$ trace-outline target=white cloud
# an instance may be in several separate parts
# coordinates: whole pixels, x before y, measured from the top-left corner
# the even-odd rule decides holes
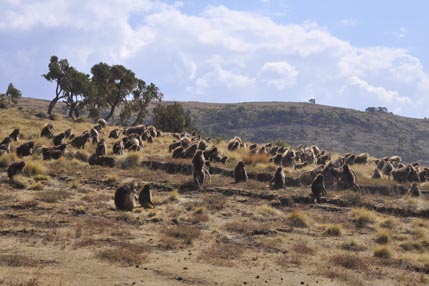
[[[328,30],[313,22],[289,24],[278,24],[269,17],[255,13],[232,10],[222,6],[209,6],[198,15],[190,15],[183,12],[186,7],[180,0],[170,4],[146,0],[107,0],[102,2],[94,0],[32,0],[25,1],[10,0],[0,5],[0,35],[2,42],[0,49],[0,82],[18,81],[17,85],[28,95],[49,97],[52,87],[39,76],[46,71],[50,55],[55,54],[62,58],[67,58],[71,64],[88,73],[93,64],[103,61],[112,64],[123,64],[135,71],[138,76],[159,86],[167,98],[207,101],[232,102],[255,100],[272,100],[305,101],[309,98],[315,98],[319,103],[359,108],[365,108],[365,103],[355,95],[366,94],[381,104],[404,104],[403,113],[409,115],[425,114],[421,107],[429,104],[429,100],[424,97],[429,91],[429,77],[421,62],[404,49],[381,47],[355,47],[348,42],[332,35]],[[342,19],[342,25],[356,25],[357,21],[353,19]],[[36,89],[40,94],[28,94]],[[339,92],[347,85],[347,92]]]
[[[294,86],[295,84],[299,73],[296,68],[285,61],[279,62],[268,62],[263,65],[261,69],[261,77],[266,78],[265,80],[268,86],[272,86],[279,90]]]
[[[411,104],[412,100],[408,97],[402,96],[396,91],[388,90],[382,87],[370,85],[369,83],[355,76],[354,76],[349,79],[349,84],[357,87],[370,94],[375,95],[383,103]]]
[[[406,28],[405,27],[401,27],[398,33],[396,34],[397,38],[401,39],[406,37],[407,32],[408,32]]]

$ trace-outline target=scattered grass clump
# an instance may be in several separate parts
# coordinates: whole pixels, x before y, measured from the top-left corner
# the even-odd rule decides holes
[[[309,227],[311,223],[311,221],[309,217],[301,211],[297,210],[293,210],[292,214],[289,217],[289,221],[292,226],[297,227],[306,228],[304,227]]]
[[[38,262],[38,261],[33,259],[33,258],[23,255],[19,254],[2,254],[4,255],[0,255],[0,266],[9,267],[37,267],[39,263]]]
[[[381,230],[378,230],[377,235],[375,239],[376,243],[383,244],[387,244],[390,240],[390,235],[388,231],[383,229],[379,229]]]
[[[17,160],[17,156],[13,153],[9,153],[0,156],[0,168],[6,168],[13,162]]]
[[[257,208],[257,212],[261,215],[265,217],[279,217],[283,215],[283,213],[275,208],[271,206],[267,205],[262,205]]]
[[[244,247],[237,243],[214,243],[209,247],[203,250],[199,256],[199,259],[210,264],[220,266],[233,266],[233,261],[237,259],[241,256],[244,251]]]
[[[169,201],[178,201],[179,199],[179,194],[177,189],[173,189],[175,190],[172,190],[168,197]]]
[[[43,164],[43,163],[35,161],[27,161],[22,172],[28,176],[41,175],[46,173],[46,168]]]
[[[379,246],[374,249],[374,256],[380,258],[384,259],[388,259],[392,257],[393,256],[393,252],[390,247],[386,246]]]
[[[376,221],[377,215],[372,211],[362,208],[352,209],[352,220],[355,224],[357,227],[362,228],[366,226],[371,223],[373,223]]]
[[[123,246],[121,247],[114,247],[107,249],[98,252],[96,256],[101,260],[106,261],[110,263],[115,264],[126,266],[133,265],[139,265],[146,261],[148,253],[141,247],[129,247]]]
[[[212,210],[217,211],[221,210],[224,208],[227,201],[227,199],[224,195],[220,194],[212,194],[205,196],[203,199],[203,203],[207,208],[208,210]]]
[[[76,151],[73,155],[73,159],[74,158],[80,161],[84,162],[88,162],[89,160],[90,154],[87,152],[83,150],[78,150],[80,151]]]
[[[341,236],[342,232],[343,232],[343,228],[341,224],[324,224],[326,225],[322,225],[322,226],[324,230],[324,235],[331,236]]]
[[[49,180],[49,176],[44,174],[37,174],[33,176],[33,179],[36,181],[45,181]]]
[[[365,251],[367,248],[363,245],[358,244],[356,241],[352,240],[353,241],[343,243],[341,246],[341,249],[349,251],[356,251],[354,252],[361,251]]]
[[[408,251],[412,251],[423,252],[429,250],[429,241],[425,240],[409,240],[404,242],[399,245],[403,250]]]
[[[25,189],[27,188],[29,184],[26,178],[21,175],[15,175],[12,179],[11,181],[14,187],[18,188],[19,189]]]
[[[140,156],[141,154],[137,152],[133,152],[126,154],[121,165],[122,168],[125,169],[133,169],[139,166]]]
[[[163,230],[163,234],[167,236],[168,237],[177,239],[188,245],[192,244],[193,240],[199,237],[201,232],[199,228],[194,227],[190,226],[172,226]]]
[[[32,184],[27,188],[30,190],[43,190],[44,186],[43,183],[39,182],[35,182],[37,183]]]
[[[56,202],[64,200],[70,197],[71,195],[69,192],[61,190],[48,190],[41,192],[37,193],[36,198],[40,200],[41,201],[48,203],[56,203]]]
[[[345,253],[346,254],[341,254],[335,255],[333,256],[329,259],[332,264],[343,267],[348,269],[357,270],[367,270],[368,268],[368,264],[365,259],[353,254]]]
[[[309,244],[305,241],[300,241],[302,242],[297,243],[292,246],[292,248],[296,253],[304,255],[314,255],[315,253],[315,249],[308,245]]]
[[[253,166],[257,164],[265,164],[267,163],[269,159],[267,155],[265,154],[244,154],[242,157],[243,162],[244,160],[245,165],[253,165]]]

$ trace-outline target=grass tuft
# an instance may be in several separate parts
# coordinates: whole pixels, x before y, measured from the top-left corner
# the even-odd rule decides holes
[[[372,211],[362,208],[352,209],[352,220],[355,224],[357,227],[362,228],[366,226],[371,223],[373,223],[376,221],[377,215]]]
[[[387,246],[379,246],[374,249],[374,256],[380,258],[384,259],[388,259],[392,257],[393,256],[393,252],[391,248]]]
[[[292,226],[297,227],[305,228],[310,226],[311,222],[310,218],[305,214],[302,212],[298,210],[294,210],[290,216],[289,217],[289,221]]]

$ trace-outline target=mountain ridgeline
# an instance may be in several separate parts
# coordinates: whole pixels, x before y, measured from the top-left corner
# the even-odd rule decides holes
[[[191,113],[193,124],[205,134],[212,137],[231,138],[238,135],[247,141],[263,143],[280,140],[294,146],[301,144],[308,145],[317,144],[322,148],[330,151],[342,153],[350,152],[355,153],[368,152],[371,156],[382,157],[396,155],[400,155],[404,161],[410,162],[414,161],[429,162],[429,120],[403,117],[387,113],[373,112],[365,112],[349,109],[306,103],[268,102],[229,104],[215,104],[191,102],[182,102],[183,107]]]

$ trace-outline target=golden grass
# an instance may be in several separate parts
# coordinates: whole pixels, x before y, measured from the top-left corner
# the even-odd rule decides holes
[[[392,249],[388,246],[377,246],[374,250],[373,255],[374,253],[374,256],[379,258],[386,259],[391,258],[393,255],[394,254]]]
[[[258,206],[256,209],[256,213],[257,213],[265,217],[279,217],[283,216],[283,212],[271,206],[267,205],[261,205],[263,206]]]
[[[97,253],[96,257],[103,261],[105,261],[113,264],[117,264],[125,266],[134,265],[139,265],[147,260],[147,253],[145,248],[141,247],[120,246],[122,247],[114,247],[107,249],[102,250]]]
[[[28,162],[27,160],[23,170],[23,173],[27,175],[28,176],[41,175],[45,174],[47,170],[45,166],[42,162],[40,162],[29,160]]]
[[[325,224],[320,226],[323,228],[323,234],[329,236],[341,236],[344,230],[343,226],[340,224]]]
[[[17,155],[16,157],[15,153],[8,153],[0,156],[0,168],[7,168],[12,162],[17,161]]]
[[[19,189],[26,189],[29,185],[27,178],[21,175],[15,175],[12,179],[11,181],[14,186]]]
[[[329,260],[332,264],[343,267],[349,269],[363,271],[367,270],[369,266],[369,264],[367,260],[357,255],[353,254],[346,253],[344,254],[339,254],[332,256]]]
[[[388,231],[384,229],[379,229],[377,232],[377,234],[375,240],[378,244],[387,244],[391,239],[389,231]]]
[[[288,217],[289,222],[291,226],[305,228],[310,226],[311,225],[311,221],[309,217],[306,214],[299,210],[293,210],[292,214]]]
[[[352,215],[351,213],[352,220],[355,224],[357,227],[361,228],[366,226],[371,223],[375,222],[377,218],[377,214],[374,212],[364,208],[358,208],[352,210]]]
[[[127,153],[123,159],[123,160],[121,164],[121,168],[126,169],[134,169],[139,166],[140,158],[141,158],[141,154],[137,152],[129,152],[131,153]]]

